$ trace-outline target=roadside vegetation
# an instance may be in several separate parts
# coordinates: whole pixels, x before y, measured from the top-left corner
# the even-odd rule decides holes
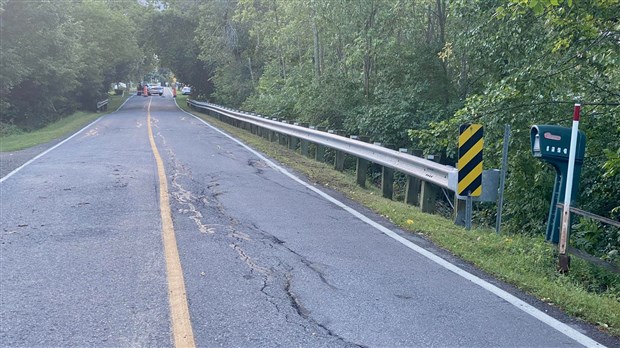
[[[138,29],[143,27],[150,8],[141,5],[135,0],[101,1],[36,1],[0,0],[0,19],[2,36],[0,54],[0,128],[28,132],[40,129],[78,111],[94,112],[98,101],[106,99],[113,85],[121,82],[138,81],[143,72],[152,70],[156,58],[151,54],[143,55],[144,51],[140,46]]]
[[[194,111],[186,106],[185,96],[180,96],[176,98],[180,107],[201,117],[210,123],[305,176],[309,181],[337,191],[369,208],[403,229],[426,237],[434,243],[491,275],[516,286],[539,299],[568,313],[599,327],[602,331],[620,337],[620,276],[573,256],[569,275],[563,276],[556,272],[557,258],[556,249],[540,236],[531,236],[519,233],[497,234],[489,228],[478,228],[468,232],[464,228],[454,225],[452,220],[439,216],[424,213],[417,207],[382,198],[380,189],[371,185],[365,189],[356,185],[354,171],[338,172],[330,165],[305,157],[282,146],[275,146],[267,140],[203,114]]]

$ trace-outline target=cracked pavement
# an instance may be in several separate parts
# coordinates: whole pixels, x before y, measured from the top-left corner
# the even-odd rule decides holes
[[[195,340],[200,347],[387,347],[448,346],[452,347],[579,346],[576,342],[485,290],[421,256],[274,169],[241,146],[177,109],[170,98],[152,97],[151,115],[155,140],[165,163],[172,215],[184,277]],[[150,99],[133,97],[121,111],[106,116],[99,123],[2,183],[0,232],[2,275],[0,346],[171,346],[171,341],[155,167],[147,139],[145,103]]]

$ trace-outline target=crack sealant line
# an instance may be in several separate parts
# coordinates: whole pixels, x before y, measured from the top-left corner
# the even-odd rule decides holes
[[[0,184],[6,180],[18,172],[22,169],[48,153],[62,145],[76,136],[88,128],[92,126],[101,120],[105,115],[103,115],[98,118],[86,126],[79,130],[69,137],[59,143],[36,156],[25,163],[19,167],[9,173],[5,176],[0,179]],[[126,99],[124,103],[122,103],[114,113],[119,111],[133,96],[133,95]]]
[[[397,241],[412,250],[450,271],[466,279],[501,298],[526,313],[565,335],[582,345],[588,347],[606,347],[566,324],[554,318],[522,300],[502,289],[474,275],[438,256],[383,226],[342,202],[297,177],[242,142],[213,126],[202,119],[178,107],[181,111],[194,117],[207,126],[227,137],[264,161],[273,168],[316,193],[325,199],[335,204],[359,219]]]

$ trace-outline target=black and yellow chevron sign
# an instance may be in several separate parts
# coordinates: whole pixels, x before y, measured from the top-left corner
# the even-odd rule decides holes
[[[483,127],[479,124],[464,124],[460,126],[459,138],[458,161],[457,167],[458,169],[458,177],[457,194],[461,196],[480,196],[482,192],[483,151]]]

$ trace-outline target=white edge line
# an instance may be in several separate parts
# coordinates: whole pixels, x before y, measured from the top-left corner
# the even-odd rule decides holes
[[[425,249],[399,235],[393,231],[377,223],[361,213],[313,186],[305,182],[270,160],[245,144],[208,123],[199,117],[184,110],[179,107],[180,110],[187,114],[192,116],[209,127],[227,137],[240,145],[264,161],[270,166],[297,182],[315,192],[324,198],[340,207],[359,219],[375,228],[414,251],[452,272],[476,284],[506,301],[521,310],[546,324],[586,347],[599,347],[604,348],[605,346],[556,319],[509,293],[453,264]]]
[[[53,150],[62,145],[85,130],[101,120],[105,116],[110,114],[106,114],[99,117],[95,120],[72,135],[59,143],[43,152],[26,162],[22,165],[9,173],[0,179],[0,184],[6,180],[18,172],[22,169]],[[134,96],[132,95],[125,100],[113,113],[117,112],[124,106],[126,102]]]
[[[135,96],[136,95],[132,94],[113,112],[114,113],[118,112],[127,102]],[[109,115],[109,114],[105,114],[108,115]],[[111,114],[112,114],[111,112],[110,115]]]

